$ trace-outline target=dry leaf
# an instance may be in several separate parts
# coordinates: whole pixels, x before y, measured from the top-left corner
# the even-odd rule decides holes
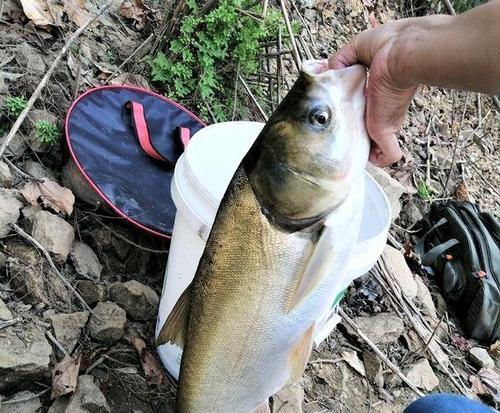
[[[23,10],[25,14],[35,25],[40,26],[46,26],[54,24],[54,20],[50,12],[46,0],[20,0]]]
[[[455,193],[455,197],[460,201],[470,201],[470,198],[468,188],[465,182],[461,182],[457,187]]]
[[[356,352],[354,351],[343,351],[342,356],[343,360],[347,362],[354,370],[364,377],[366,377],[365,367],[363,363],[358,357]]]
[[[485,387],[478,376],[471,375],[469,378],[469,381],[471,385],[471,389],[474,394],[478,395],[482,395],[487,394],[487,391]]]
[[[81,27],[90,19],[90,15],[85,5],[85,0],[64,0],[64,9],[70,21]]]
[[[145,16],[144,7],[142,0],[134,0],[130,1],[126,1],[121,4],[119,12],[120,16],[130,19],[135,20],[135,25],[136,29],[141,30],[145,25],[146,20]]]
[[[52,372],[52,387],[51,398],[56,398],[66,394],[72,393],[76,390],[80,364],[81,359],[81,355],[75,358],[66,355],[62,361],[56,364]]]
[[[140,337],[136,337],[129,338],[140,357],[144,372],[147,379],[149,383],[161,384],[165,377],[164,371],[159,361],[155,355],[146,349],[145,343]]]
[[[25,185],[20,191],[24,198],[31,204],[35,206],[39,206],[39,199],[42,199],[42,205],[49,207],[57,213],[62,212],[66,213],[68,216],[72,214],[75,198],[71,190],[63,187],[47,178],[44,178],[39,181],[30,182]]]
[[[497,358],[495,357],[500,357],[500,340],[498,340],[490,346],[489,351],[492,357]]]

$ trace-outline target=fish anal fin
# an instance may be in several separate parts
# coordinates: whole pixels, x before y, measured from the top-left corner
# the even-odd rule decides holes
[[[332,249],[334,238],[334,232],[331,227],[324,226],[317,243],[305,267],[298,280],[292,297],[288,304],[287,309],[289,313],[296,307],[319,286],[321,282],[331,269],[336,258],[336,254]]]
[[[259,406],[254,410],[248,413],[271,413],[269,402],[266,400],[263,404]]]
[[[314,333],[315,331],[315,323],[313,323],[298,341],[290,353],[288,362],[290,369],[290,381],[296,381],[300,379],[306,367],[312,350]]]
[[[174,344],[182,348],[184,347],[185,339],[187,332],[188,317],[190,308],[190,294],[191,290],[189,286],[181,295],[166,320],[156,340],[157,346],[168,343]]]

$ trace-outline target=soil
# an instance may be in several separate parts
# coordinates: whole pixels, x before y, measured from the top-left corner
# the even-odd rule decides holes
[[[175,403],[175,381],[162,371],[154,346],[155,312],[162,289],[169,243],[135,229],[108,211],[77,199],[70,214],[55,210],[50,203],[32,205],[18,192],[36,177],[63,183],[63,168],[69,158],[62,134],[65,115],[74,98],[94,85],[129,83],[156,90],[149,82],[147,59],[151,42],[138,49],[151,33],[159,33],[172,4],[149,0],[129,19],[120,11],[123,1],[116,0],[98,23],[94,23],[78,40],[63,59],[6,151],[6,164],[0,164],[0,184],[3,188],[0,210],[8,204],[8,222],[0,243],[0,343],[8,337],[14,344],[0,347],[0,359],[13,360],[11,366],[0,365],[0,410],[10,411],[17,403],[2,405],[1,401],[28,389],[37,403],[20,411],[47,412],[55,401],[49,396],[56,367],[67,352],[80,363],[76,376],[91,375],[91,379],[80,377],[79,392],[57,398],[60,404],[77,403],[85,411],[140,412],[163,412]],[[399,138],[405,158],[385,170],[405,187],[401,213],[391,227],[392,245],[408,247],[418,223],[434,200],[469,199],[500,217],[500,170],[499,143],[500,107],[490,95],[421,87],[412,103]],[[342,323],[314,353],[301,381],[279,412],[294,412],[294,396],[304,412],[401,412],[417,395],[383,364],[377,379],[360,373],[345,353],[352,352],[366,367],[373,350]],[[8,97],[29,97],[79,22],[78,17],[83,11],[94,12],[103,1],[64,1],[66,9],[51,8],[52,24],[42,27],[34,24],[17,0],[0,0],[0,140],[4,139],[17,117],[7,109]],[[315,58],[326,58],[354,35],[376,23],[398,18],[445,12],[439,2],[395,2],[388,0],[351,0],[343,4],[322,0],[303,3],[290,10],[292,20],[302,23],[300,34],[307,42],[300,43],[299,51],[304,59],[309,51]],[[481,382],[479,369],[468,362],[468,349],[479,344],[465,338],[451,310],[446,308],[435,281],[426,274],[411,254],[405,254],[409,266],[430,293],[438,314],[430,323],[441,323],[440,342],[455,371],[452,376],[493,407],[499,398]],[[378,346],[405,373],[423,358],[428,359],[439,385],[426,392],[459,392],[422,345],[415,347],[410,320],[403,316],[403,329],[393,341]],[[341,306],[352,319],[388,314],[399,316],[381,286],[368,275],[351,286]],[[43,245],[51,254],[56,271],[38,249],[8,225],[16,223],[30,235],[35,222],[44,228]],[[54,119],[61,134],[53,145],[40,144],[35,125],[39,119]],[[97,321],[58,277],[56,269],[79,291],[93,310],[106,314],[109,327]],[[59,314],[73,314],[83,325],[71,322],[65,334],[58,334],[52,316]],[[284,56],[286,85],[290,85],[297,74],[290,56]],[[241,92],[242,103],[249,107],[247,120],[260,120],[258,111]],[[32,362],[23,364],[22,342],[27,348],[35,343]],[[66,236],[60,237],[59,219],[70,225]],[[97,407],[91,407],[83,392],[91,392]],[[498,363],[498,348],[489,350]],[[76,15],[69,19],[71,7],[76,7]],[[24,379],[14,379],[22,370]],[[18,350],[19,358],[10,357]]]

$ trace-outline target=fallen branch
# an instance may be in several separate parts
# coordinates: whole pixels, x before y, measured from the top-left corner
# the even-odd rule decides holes
[[[292,55],[297,68],[299,71],[301,68],[301,60],[291,25],[289,18],[288,11],[285,4],[284,0],[280,0],[280,4],[282,11],[286,27],[289,34],[292,51]]]
[[[268,117],[267,115],[259,103],[250,89],[246,82],[241,76],[242,75],[238,75],[238,78],[241,83],[258,110],[263,118],[266,122],[268,121]]]
[[[1,322],[0,323],[0,330],[4,329],[5,328],[9,327],[16,324],[20,321],[22,321],[18,318],[16,318],[14,319]]]
[[[456,13],[452,4],[450,1],[451,0],[443,0],[443,2],[448,11],[451,15],[456,15]]]
[[[79,300],[83,307],[96,317],[98,317],[93,311],[80,294],[75,290],[71,284],[59,270],[55,265],[50,255],[46,249],[35,239],[28,234],[21,228],[16,224],[11,224],[14,231],[31,243],[41,251],[47,260],[50,266],[54,272],[61,280],[65,285],[75,296]]]
[[[69,354],[59,341],[52,335],[50,331],[46,331],[46,333],[45,333],[47,337],[61,352],[65,356],[70,356]]]
[[[424,397],[424,393],[417,389],[408,379],[395,364],[391,362],[385,354],[365,335],[348,315],[344,312],[342,308],[338,308],[338,313],[342,318],[355,332],[360,338],[368,344],[368,345],[383,362],[405,383],[420,397]]]
[[[4,405],[14,404],[18,403],[22,403],[38,398],[51,390],[52,389],[48,388],[36,394],[34,394],[20,398],[3,401],[0,400],[0,407]]]
[[[0,159],[2,158],[6,149],[17,132],[40,95],[56,68],[71,46],[82,33],[96,20],[105,12],[114,1],[115,0],[107,0],[107,2],[100,8],[96,14],[92,17],[81,27],[73,33],[61,50],[29,99],[25,108],[20,114],[0,147]]]

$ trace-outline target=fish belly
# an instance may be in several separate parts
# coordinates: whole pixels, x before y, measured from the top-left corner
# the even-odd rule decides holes
[[[193,283],[187,340],[183,355],[177,401],[177,413],[249,413],[284,386],[293,367],[290,353],[324,309],[322,294],[316,294],[292,311],[288,311],[287,305],[292,298],[299,276],[303,272],[316,243],[317,234],[309,230],[292,233],[272,227],[262,213],[244,173],[240,168],[235,175],[222,202]]]

